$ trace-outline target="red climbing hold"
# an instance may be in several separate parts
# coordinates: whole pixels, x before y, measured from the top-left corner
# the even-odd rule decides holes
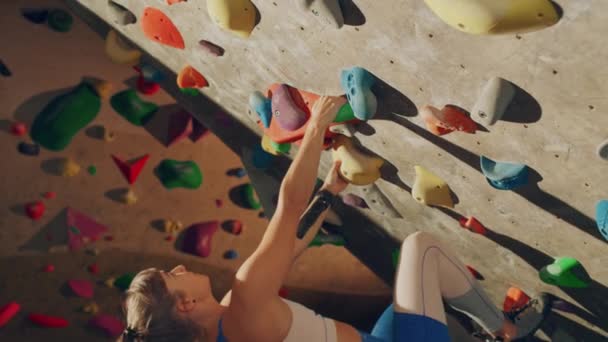
[[[281,287],[278,293],[279,296],[283,298],[287,298],[289,293],[288,294],[288,290],[284,287]]]
[[[184,252],[202,257],[208,257],[211,252],[212,237],[219,227],[219,221],[211,221],[202,223],[194,224],[185,231],[183,247],[182,248]]]
[[[479,234],[486,236],[487,232],[486,228],[475,218],[476,217],[471,216],[470,218],[463,218],[459,219],[459,222],[462,227],[468,229],[473,232]]]
[[[20,122],[16,122],[12,124],[10,130],[13,135],[18,136],[22,136],[26,134],[27,132],[27,128],[25,124]]]
[[[239,235],[242,233],[243,227],[243,223],[239,220],[227,220],[222,223],[222,229],[227,232],[235,235]]]
[[[86,280],[73,279],[68,281],[68,285],[74,293],[75,294],[80,297],[85,298],[92,298],[94,294],[94,290],[93,285],[90,281]]]
[[[220,199],[216,199],[215,202],[217,208],[221,208],[223,205],[223,201]]]
[[[101,314],[92,318],[88,323],[91,326],[97,328],[101,330],[105,333],[107,337],[115,339],[121,335],[125,328],[121,320],[113,316],[105,314]]]
[[[156,42],[180,49],[184,49],[185,47],[184,41],[179,31],[168,16],[158,9],[151,7],[145,7],[142,19],[142,29],[146,37]]]
[[[89,265],[87,269],[88,269],[89,272],[93,274],[97,274],[99,273],[99,269],[97,264],[93,264]]]
[[[9,321],[18,313],[20,309],[20,305],[18,303],[14,302],[9,302],[9,303],[0,308],[0,327],[3,327]]]
[[[145,95],[152,95],[159,91],[161,85],[153,81],[146,80],[144,77],[142,72],[140,68],[136,66],[133,67],[139,74],[136,85],[139,92]]]
[[[466,265],[465,266],[470,273],[475,279],[480,280],[484,280],[485,278],[475,269],[472,266]]]
[[[115,238],[111,235],[108,235],[104,237],[104,240],[107,241],[113,241],[114,239]]]
[[[54,272],[55,268],[55,266],[51,264],[49,264],[45,265],[42,269],[42,271],[47,273]]]
[[[43,195],[44,198],[47,199],[52,199],[56,197],[56,193],[54,192],[45,192]]]
[[[171,146],[176,143],[188,136],[192,135],[193,129],[193,120],[191,114],[184,110],[180,110],[171,114],[169,119],[168,136],[167,146]]]
[[[71,251],[78,250],[88,241],[94,241],[98,239],[100,235],[104,234],[109,229],[86,215],[72,208],[68,207],[66,211],[67,215],[68,244]]]
[[[145,155],[130,161],[125,161],[119,158],[114,155],[112,157],[115,163],[118,167],[129,184],[134,184],[142,170],[149,158],[148,154]]]
[[[28,319],[33,323],[39,326],[49,328],[63,328],[68,326],[69,322],[65,319],[61,317],[44,315],[40,314],[32,313],[28,315]]]
[[[41,218],[43,215],[46,209],[44,203],[40,201],[36,201],[36,202],[27,203],[25,206],[25,210],[28,217],[29,217],[33,220],[37,220]]]
[[[516,287],[510,287],[508,290],[503,303],[503,311],[507,313],[518,309],[527,304],[530,298],[525,292],[520,289]]]

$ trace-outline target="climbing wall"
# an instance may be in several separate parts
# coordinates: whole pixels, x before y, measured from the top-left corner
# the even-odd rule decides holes
[[[463,32],[469,24],[446,25],[423,1],[405,0],[395,1],[341,0],[345,26],[340,27],[294,5],[297,1],[254,1],[259,19],[250,35],[241,27],[238,35],[221,27],[216,11],[212,19],[206,7],[218,1],[182,1],[171,5],[159,0],[115,0],[138,19],[134,24],[122,25],[115,23],[107,1],[68,0],[82,14],[91,11],[177,74],[186,64],[195,67],[209,83],[201,92],[248,128],[261,136],[257,114],[250,109],[247,100],[253,91],[265,91],[272,83],[282,83],[318,94],[341,95],[340,73],[345,67],[362,66],[377,78],[373,91],[379,101],[375,117],[359,125],[355,136],[361,145],[385,160],[381,178],[372,188],[351,186],[347,191],[367,198],[372,210],[358,210],[370,226],[348,226],[349,234],[385,234],[399,240],[418,230],[439,234],[486,278],[484,283],[496,301],[501,303],[508,286],[515,285],[528,292],[547,291],[573,304],[568,312],[556,313],[552,323],[543,330],[547,337],[559,340],[601,340],[608,330],[607,243],[596,226],[595,203],[608,197],[608,162],[599,158],[597,149],[608,136],[608,93],[606,61],[608,51],[603,37],[608,28],[604,15],[608,6],[603,0],[559,1],[561,19],[554,25],[529,32],[497,35],[475,35]],[[419,112],[425,104],[442,108],[447,103],[471,112],[485,83],[495,75],[515,84],[516,94],[502,119],[495,124],[477,128],[475,134],[457,131],[439,137],[428,130]],[[570,256],[582,263],[592,279],[589,289],[558,288],[541,282],[537,272],[559,256]],[[453,209],[424,206],[410,195],[416,179],[414,165],[422,166],[447,183],[456,200]],[[524,186],[511,190],[499,190],[489,185],[480,167],[480,157],[528,165],[528,180]],[[145,7],[156,7],[172,22],[184,43],[183,49],[175,36],[158,36],[175,47],[159,43],[157,35],[144,33]],[[379,261],[371,254],[387,254],[376,245],[352,244],[349,249],[372,265],[381,276],[390,281],[386,258]],[[487,228],[485,236],[460,227],[459,220],[473,216]],[[212,42],[226,51],[221,57],[208,53],[198,42],[202,40]],[[320,174],[324,175],[332,157],[328,152],[323,158]],[[370,200],[369,192],[379,197]]]

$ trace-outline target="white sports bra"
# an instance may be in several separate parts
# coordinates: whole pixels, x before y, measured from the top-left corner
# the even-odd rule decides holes
[[[304,341],[317,342],[337,342],[337,334],[335,322],[331,319],[329,319],[317,314],[312,310],[298,303],[283,299],[282,299],[290,308],[292,312],[292,323],[287,336],[283,342],[300,342]]]

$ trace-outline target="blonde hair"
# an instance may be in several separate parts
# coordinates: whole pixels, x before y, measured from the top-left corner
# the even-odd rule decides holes
[[[176,302],[182,298],[182,294],[178,293],[174,294],[170,293],[159,270],[152,268],[139,272],[134,278],[126,292],[124,306],[127,328],[118,341],[123,342],[141,342],[145,341],[156,342],[166,342],[177,341],[184,342],[205,341],[205,333],[196,323],[186,317],[180,316],[176,310]]]

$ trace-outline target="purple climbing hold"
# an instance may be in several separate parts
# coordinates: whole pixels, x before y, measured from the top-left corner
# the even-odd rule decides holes
[[[230,249],[224,253],[224,258],[227,259],[232,260],[238,258],[238,252],[236,250]]]
[[[215,56],[219,57],[224,55],[225,50],[221,47],[213,43],[206,40],[200,40],[199,42],[199,46],[205,51]]]
[[[192,126],[192,131],[189,136],[189,139],[194,143],[195,143],[199,140],[205,136],[210,132],[208,128],[197,120],[197,119],[193,117],[192,121],[193,127]]]
[[[354,194],[346,194],[342,196],[342,202],[346,204],[353,207],[364,208],[368,208],[368,206],[363,198],[360,197]]]
[[[40,24],[44,23],[47,19],[48,18],[49,10],[47,9],[36,9],[26,8],[21,10],[21,13],[24,18],[31,22],[35,24]]]
[[[17,147],[18,151],[24,155],[35,156],[39,155],[40,151],[40,147],[38,144],[32,143],[32,144],[24,142],[20,142]]]
[[[184,242],[182,248],[184,252],[202,257],[207,257],[211,254],[212,239],[213,235],[218,229],[221,224],[217,221],[211,221],[207,222],[199,223],[191,225],[185,232],[184,237]]]
[[[193,131],[193,122],[192,117],[190,113],[182,109],[182,110],[172,113],[169,118],[167,146],[171,146],[178,142],[186,137],[191,135]]]
[[[283,129],[290,131],[295,131],[305,124],[307,117],[305,113],[299,108],[297,106],[292,98],[287,85],[283,84],[272,94],[272,112],[275,118]]]

